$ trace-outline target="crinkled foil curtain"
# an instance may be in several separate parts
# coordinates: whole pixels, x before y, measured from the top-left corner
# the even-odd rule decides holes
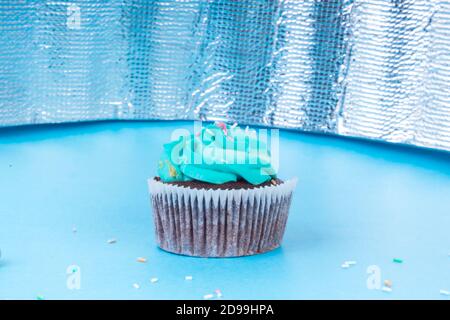
[[[197,119],[237,121],[242,124],[255,124],[361,137],[450,150],[450,1],[426,0],[358,0],[324,1],[242,0],[238,1],[212,0],[171,1],[127,0],[80,0],[76,1],[0,0],[0,126],[110,119]]]

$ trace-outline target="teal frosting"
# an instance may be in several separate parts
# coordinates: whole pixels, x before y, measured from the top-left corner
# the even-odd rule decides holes
[[[252,184],[257,185],[276,177],[275,171],[271,163],[270,153],[266,144],[258,139],[255,131],[244,130],[236,126],[230,126],[223,123],[217,123],[202,127],[199,133],[182,136],[175,140],[164,145],[164,150],[158,164],[158,174],[163,182],[187,181],[196,180],[216,184],[244,180]]]

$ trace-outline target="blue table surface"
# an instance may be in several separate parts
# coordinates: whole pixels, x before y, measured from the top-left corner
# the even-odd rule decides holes
[[[394,146],[336,137],[280,131],[280,177],[287,178],[295,176],[299,178],[282,247],[269,253],[249,257],[221,259],[184,257],[164,252],[156,247],[146,179],[154,175],[162,144],[168,141],[172,130],[182,127],[192,130],[192,122],[102,122],[98,123],[1,129],[0,138],[0,294],[1,299],[104,299],[200,299],[220,288],[224,299],[450,299],[439,290],[450,290],[450,157],[448,153]],[[367,267],[376,265],[381,273],[381,281],[388,279],[393,282],[392,293],[367,287]],[[71,291],[67,286],[67,268],[71,265],[79,266],[81,289]],[[355,260],[357,264],[347,269],[340,267],[345,260]],[[147,257],[147,263],[136,262],[137,257]],[[193,275],[193,281],[185,281],[185,275]],[[106,242],[111,238],[118,239],[114,245]],[[392,258],[400,258],[404,263],[394,263]],[[157,277],[159,281],[151,284],[151,277]]]

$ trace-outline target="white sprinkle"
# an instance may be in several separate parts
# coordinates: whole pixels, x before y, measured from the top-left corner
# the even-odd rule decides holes
[[[205,294],[203,298],[206,300],[211,299],[215,296],[212,294],[206,294],[206,296]]]
[[[382,288],[383,293],[384,292],[392,292],[392,289],[388,287],[384,286]]]
[[[151,283],[155,283],[158,282],[159,279],[155,277],[153,278],[151,278],[150,281]]]
[[[450,292],[446,290],[440,290],[440,293],[441,295],[450,296]]]
[[[135,283],[134,282],[133,287],[136,289],[140,289],[140,288],[139,284]]]
[[[354,265],[356,265],[356,261],[344,261],[341,266],[341,267],[346,269]]]
[[[112,239],[108,239],[107,242],[109,244],[113,244],[117,242],[117,240],[113,238]]]
[[[142,257],[138,257],[137,260],[137,262],[146,263],[147,261],[147,259]]]
[[[231,129],[234,129],[238,124],[235,122],[231,127]]]
[[[185,276],[185,280],[189,281],[193,279],[194,278],[190,275],[186,275],[188,276]]]

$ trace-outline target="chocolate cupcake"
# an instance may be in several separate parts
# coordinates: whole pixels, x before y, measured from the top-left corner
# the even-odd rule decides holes
[[[185,135],[165,145],[158,167],[158,176],[148,180],[155,225],[157,243],[159,247],[169,252],[191,256],[212,257],[227,257],[251,255],[272,250],[280,246],[284,232],[296,179],[285,181],[277,178],[270,153],[265,142],[256,135],[256,131],[243,130],[235,125],[229,126],[223,123],[217,123],[203,128],[197,134]]]

